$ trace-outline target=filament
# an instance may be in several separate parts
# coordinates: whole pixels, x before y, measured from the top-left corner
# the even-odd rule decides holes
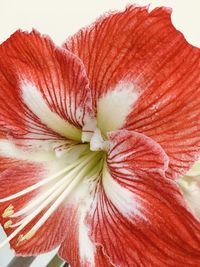
[[[27,234],[19,236],[19,242],[26,240],[32,237],[35,232],[39,229],[54,212],[59,206],[79,184],[85,177],[94,173],[94,170],[99,171],[98,165],[102,158],[102,154],[99,152],[90,152],[79,159],[73,164],[63,169],[54,175],[20,192],[0,200],[0,202],[11,200],[19,196],[26,194],[39,187],[51,181],[56,178],[60,177],[60,180],[50,187],[42,196],[38,198],[27,206],[13,214],[7,217],[15,218],[22,215],[26,213],[30,210],[33,210],[29,215],[15,224],[11,224],[12,222],[10,219],[4,226],[15,228],[13,227],[18,227],[0,244],[0,248],[2,247],[15,237],[22,230],[38,215],[47,207],[49,207],[46,211],[33,227],[29,230]],[[61,175],[65,175],[61,177]],[[32,209],[36,207],[36,209]],[[50,203],[51,205],[49,208]]]

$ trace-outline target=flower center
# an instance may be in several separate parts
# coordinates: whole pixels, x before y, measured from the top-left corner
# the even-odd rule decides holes
[[[14,231],[9,235],[7,239],[0,244],[0,248],[14,238],[18,236],[17,243],[30,239],[35,233],[64,201],[72,196],[76,188],[85,180],[88,184],[88,191],[92,193],[99,177],[100,177],[103,167],[104,157],[105,153],[101,150],[107,150],[107,141],[104,141],[102,137],[99,129],[96,129],[93,134],[90,141],[90,149],[88,144],[78,144],[71,148],[78,155],[74,161],[52,175],[46,178],[41,180],[37,183],[3,199],[0,199],[0,203],[8,202],[8,207],[3,211],[2,217],[7,219],[4,225],[4,228],[14,228]],[[17,198],[27,194],[39,188],[41,188],[39,195],[19,210],[16,210],[14,200]],[[25,235],[20,234],[23,229],[32,222],[34,218],[40,214],[45,210],[44,214],[41,217],[31,228]],[[69,152],[63,153],[59,152],[58,160],[65,160],[66,154]],[[76,148],[80,148],[76,152]],[[72,157],[70,153],[68,157]],[[58,153],[56,150],[55,153]]]
[[[82,144],[78,141],[66,141],[66,143],[58,145],[53,149],[55,156],[54,160],[58,166],[65,166],[57,168],[57,171],[54,170],[53,175],[47,175],[47,177],[40,180],[39,182],[3,199],[0,199],[0,203],[8,202],[7,208],[2,212],[2,217],[6,219],[4,226],[4,228],[13,228],[13,232],[0,244],[0,248],[17,236],[17,243],[30,239],[35,233],[47,220],[64,201],[68,199],[79,197],[79,190],[74,190],[79,186],[86,183],[86,194],[93,195],[97,184],[102,172],[105,158],[105,153],[108,149],[108,141],[104,139],[99,128],[96,127],[96,119],[94,118],[86,123],[82,130]],[[38,195],[20,209],[17,209],[15,205],[15,199],[26,195],[34,190],[38,190]],[[32,225],[28,232],[22,235],[21,233],[26,226],[30,225],[33,220],[41,214],[42,214],[36,223]],[[81,199],[84,198],[81,194]]]
[[[91,138],[90,143],[90,150],[93,151],[107,151],[108,149],[108,141],[104,140],[101,134],[101,131],[97,128],[96,128]]]

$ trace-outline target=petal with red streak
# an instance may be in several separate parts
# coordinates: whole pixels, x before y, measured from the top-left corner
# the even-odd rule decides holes
[[[66,240],[62,243],[58,253],[61,258],[66,261],[72,266],[81,267],[110,267],[114,266],[110,263],[108,258],[104,255],[101,247],[99,246],[96,247],[89,239],[87,231],[80,226],[83,222],[80,217],[81,211],[78,210],[78,207],[72,205],[68,214],[68,224],[66,230]],[[79,239],[82,238],[82,241]],[[89,252],[90,249],[90,254]]]
[[[99,184],[96,196],[93,202],[93,206],[87,218],[87,222],[91,227],[91,237],[94,242],[102,245],[106,255],[108,255],[115,266],[152,266],[156,267],[163,266],[199,266],[200,262],[200,226],[199,222],[186,208],[182,195],[174,182],[164,177],[165,155],[160,147],[155,142],[141,134],[125,131],[119,131],[111,134],[110,139],[110,147],[108,153],[107,164],[102,175],[102,179]]]
[[[19,163],[20,162],[16,159],[6,158],[0,158],[0,173],[9,168],[12,167],[15,163]]]
[[[14,238],[10,242],[11,246],[15,251],[17,255],[36,255],[40,253],[48,252],[60,244],[64,240],[65,236],[65,229],[67,226],[67,220],[66,216],[68,207],[64,204],[61,204],[59,208],[49,217],[43,226],[37,231],[33,237],[26,241],[18,242],[18,239],[21,234],[26,234],[39,219],[44,213],[48,207],[41,212]],[[50,172],[50,169],[48,165],[43,163],[29,163],[21,161],[11,167],[0,174],[0,184],[1,182],[0,193],[1,199],[9,196],[27,188],[28,187],[35,184],[45,178],[47,178]],[[40,188],[11,200],[1,203],[0,208],[0,221],[3,227],[8,220],[12,220],[13,224],[16,223],[25,217],[22,215],[16,218],[7,217],[3,219],[2,215],[5,209],[11,204],[14,208],[14,212],[18,211],[38,198],[43,192],[44,188],[40,186]],[[17,228],[4,228],[4,229],[8,236]]]
[[[41,35],[35,31],[29,33],[18,31],[0,46],[0,85],[1,83],[0,98],[1,107],[0,110],[0,124],[7,133],[15,138],[28,139],[43,139],[41,140],[69,137],[73,138],[68,132],[68,128],[81,133],[77,129],[82,127],[85,121],[92,113],[92,108],[91,95],[84,67],[80,60],[74,55],[68,51],[56,47],[50,39]],[[74,139],[81,140],[79,136]]]
[[[162,146],[170,158],[168,177],[178,178],[184,174],[199,156],[200,138],[200,108],[200,100],[199,96],[200,88],[200,54],[199,49],[188,44],[181,33],[175,29],[171,22],[170,14],[171,10],[164,8],[157,8],[150,12],[146,7],[139,7],[131,6],[123,12],[115,12],[101,18],[91,26],[82,30],[77,34],[66,41],[65,47],[80,57],[84,64],[90,81],[92,94],[98,108],[99,98],[121,86],[121,90],[125,91],[132,83],[132,91],[139,94],[139,100],[131,102],[132,104],[121,122],[121,127],[115,123],[117,127],[140,132],[151,137]],[[115,105],[113,100],[110,110],[105,111],[102,120],[111,121],[115,118],[121,115],[121,107],[123,104],[118,97],[117,102],[115,116],[112,113],[113,105]],[[108,129],[109,130],[115,130],[118,128]]]
[[[131,6],[123,12],[114,12],[101,18],[91,26],[82,30],[75,35],[69,38],[63,46],[75,54],[83,61],[89,78],[93,97],[97,100],[103,94],[115,87],[117,83],[125,79],[129,73],[133,77],[129,77],[129,81],[135,81],[149,64],[153,55],[154,64],[159,57],[160,59],[160,51],[162,48],[164,55],[166,52],[170,53],[169,43],[177,43],[176,37],[177,33],[171,25],[169,10],[163,8],[159,8],[149,13],[146,7],[139,7]],[[139,88],[143,90],[146,88]]]

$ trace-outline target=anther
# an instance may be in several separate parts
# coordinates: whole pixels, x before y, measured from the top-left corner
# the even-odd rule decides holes
[[[27,240],[28,240],[33,237],[36,231],[33,229],[31,230],[27,233],[24,235],[23,234],[20,240],[20,242]]]
[[[14,214],[14,209],[13,205],[9,205],[4,211],[2,215],[3,218],[5,218],[9,217]]]
[[[6,229],[9,228],[12,224],[12,220],[8,220],[4,225],[5,230]]]

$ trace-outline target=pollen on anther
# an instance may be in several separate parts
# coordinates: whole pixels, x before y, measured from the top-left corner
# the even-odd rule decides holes
[[[8,220],[4,225],[4,227],[5,229],[10,227],[12,224],[12,220]]]
[[[20,243],[24,241],[29,240],[31,238],[32,238],[36,231],[35,230],[31,230],[33,231],[30,231],[26,234],[25,235],[21,234],[19,236],[17,240],[16,244],[18,247],[19,243]]]
[[[9,205],[4,211],[2,215],[3,218],[5,218],[9,217],[14,214],[14,209],[13,205]]]
[[[27,234],[23,235],[21,235],[19,242],[25,241],[31,239],[34,235],[36,231],[34,230],[30,230]]]

